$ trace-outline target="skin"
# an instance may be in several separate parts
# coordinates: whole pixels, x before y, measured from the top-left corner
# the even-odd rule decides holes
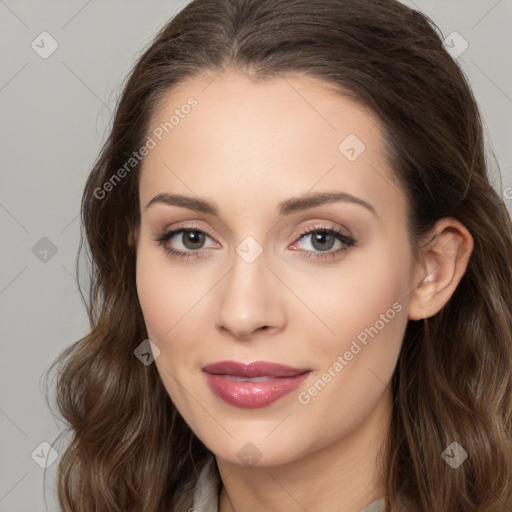
[[[229,69],[218,76],[198,76],[170,92],[153,117],[151,127],[159,126],[194,95],[199,104],[144,158],[140,182],[141,225],[132,235],[137,248],[137,290],[150,340],[161,350],[155,363],[171,399],[195,434],[215,455],[223,483],[219,504],[221,512],[342,510],[356,512],[385,494],[377,458],[389,428],[392,399],[390,384],[408,320],[419,320],[433,315],[447,303],[465,271],[473,245],[470,233],[455,219],[441,219],[430,234],[418,260],[414,262],[406,231],[407,199],[394,182],[384,154],[382,128],[372,113],[316,80],[297,75],[256,82]],[[210,391],[201,369],[205,364],[222,360],[250,361],[265,360],[313,370],[309,378],[299,389],[267,406],[252,410],[226,404]],[[349,349],[353,340],[397,303],[402,308],[306,405],[298,400],[299,393],[306,391]],[[279,202],[309,193],[343,191],[371,204],[374,213],[356,203],[332,202],[280,217],[276,212]],[[344,247],[338,240],[326,252],[313,245],[312,235],[300,240],[300,229],[319,226],[336,228],[355,239],[357,244],[329,259],[314,258]],[[162,231],[192,226],[208,233],[203,246],[195,250],[186,235],[175,235],[166,245],[192,254],[191,259],[172,258],[155,239]],[[206,199],[217,204],[219,216],[161,203],[147,204],[159,193],[174,193]],[[337,147],[351,133],[365,143],[365,150],[352,162]],[[235,250],[250,235],[264,251],[250,264]],[[241,455],[249,442],[256,447],[259,458],[254,465],[244,465]]]

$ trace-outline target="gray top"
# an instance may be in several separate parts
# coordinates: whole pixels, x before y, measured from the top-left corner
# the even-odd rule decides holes
[[[218,512],[218,500],[219,496],[218,492],[219,480],[218,474],[214,463],[214,459],[212,456],[202,469],[198,478],[194,493],[193,506],[190,512]],[[380,499],[373,502],[359,512],[383,512],[385,509],[385,503],[384,499]]]

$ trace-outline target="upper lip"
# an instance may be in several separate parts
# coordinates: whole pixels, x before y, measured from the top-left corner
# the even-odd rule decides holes
[[[216,375],[226,375],[251,378],[254,377],[293,377],[311,371],[308,369],[302,369],[280,364],[264,361],[258,361],[247,363],[242,363],[234,361],[220,361],[206,365],[202,368],[205,372]]]

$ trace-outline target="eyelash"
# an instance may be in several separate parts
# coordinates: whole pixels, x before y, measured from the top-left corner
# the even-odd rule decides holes
[[[343,247],[334,251],[301,251],[305,258],[323,260],[334,259],[351,248],[357,246],[356,240],[331,226],[317,225],[303,228],[299,234],[298,240],[315,233],[320,232],[335,236],[335,238],[343,244]],[[169,247],[166,243],[177,234],[188,232],[196,232],[201,233],[210,238],[207,232],[194,225],[163,232],[155,238],[155,239],[172,258],[178,258],[188,260],[193,257],[194,258],[200,257],[205,250],[189,251],[178,251]]]

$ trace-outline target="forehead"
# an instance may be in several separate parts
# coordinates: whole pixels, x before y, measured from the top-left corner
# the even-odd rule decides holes
[[[386,157],[382,128],[376,116],[369,110],[317,80],[303,75],[278,76],[262,81],[255,81],[233,71],[227,71],[219,75],[197,76],[168,92],[154,113],[148,134],[154,141],[154,147],[144,159],[140,184],[141,205],[160,192],[170,192],[177,189],[181,192],[213,197],[216,193],[244,198],[239,205],[246,206],[255,201],[262,202],[262,192],[267,200],[303,194],[311,190],[326,191],[337,189],[362,197],[380,210],[385,206],[398,208],[406,205],[397,203],[402,194],[394,182]]]

